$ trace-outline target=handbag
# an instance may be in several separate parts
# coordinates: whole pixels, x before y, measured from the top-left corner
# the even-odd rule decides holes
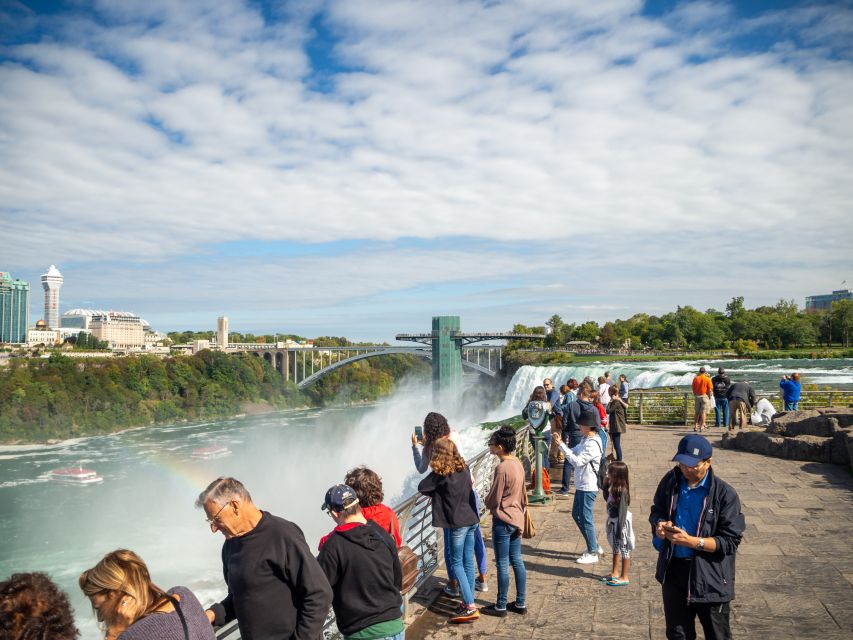
[[[398,548],[397,553],[401,568],[402,578],[402,582],[400,592],[404,595],[412,589],[418,577],[419,557],[408,545],[403,545]]]
[[[536,529],[532,517],[528,508],[527,497],[525,492],[524,513],[524,526],[522,532],[522,539],[530,539],[536,536]]]

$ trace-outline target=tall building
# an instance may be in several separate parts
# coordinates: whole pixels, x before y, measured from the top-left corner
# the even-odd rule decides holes
[[[810,296],[806,297],[806,306],[805,310],[808,312],[827,310],[831,309],[832,303],[843,300],[853,300],[853,291],[846,290],[836,290],[829,294]]]
[[[44,319],[47,326],[51,329],[56,329],[60,327],[59,312],[59,291],[63,283],[63,277],[57,268],[52,264],[47,272],[41,276],[41,281],[44,291]]]
[[[0,343],[22,344],[26,342],[29,316],[29,283],[18,279],[13,279],[9,272],[0,272]]]
[[[223,316],[217,318],[217,329],[216,338],[218,347],[223,350],[228,347],[229,323],[228,317]]]

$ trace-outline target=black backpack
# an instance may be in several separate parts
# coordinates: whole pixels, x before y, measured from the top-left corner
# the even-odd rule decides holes
[[[597,471],[597,480],[599,490],[604,490],[605,486],[605,481],[607,474],[609,464],[604,452],[600,438],[596,435],[597,442],[602,449],[602,454],[599,461],[599,465]]]

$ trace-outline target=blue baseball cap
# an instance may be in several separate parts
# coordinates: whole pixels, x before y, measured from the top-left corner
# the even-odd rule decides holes
[[[680,440],[676,454],[672,460],[690,467],[696,466],[701,461],[712,457],[713,449],[709,441],[703,436],[696,434],[691,434],[684,437]]]
[[[359,502],[358,498],[354,490],[350,486],[343,484],[338,484],[330,488],[326,493],[324,502],[320,509],[334,511],[342,511],[353,506]]]

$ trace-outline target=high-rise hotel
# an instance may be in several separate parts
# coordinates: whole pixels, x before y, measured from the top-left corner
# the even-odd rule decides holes
[[[26,342],[27,337],[29,302],[29,283],[18,279],[13,279],[9,272],[0,271],[0,343],[22,344]]]
[[[62,276],[58,269],[52,264],[47,272],[41,276],[41,281],[44,291],[44,319],[47,326],[51,329],[58,329],[60,326],[59,311],[59,291],[64,281]]]

